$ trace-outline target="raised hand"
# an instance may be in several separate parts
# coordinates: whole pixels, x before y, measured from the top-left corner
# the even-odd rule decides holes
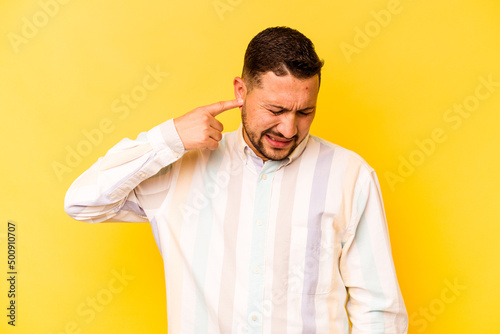
[[[243,99],[235,99],[227,101],[221,101],[210,105],[199,107],[179,117],[174,119],[174,124],[186,150],[201,149],[208,149],[213,150],[218,147],[218,143],[222,138],[223,125],[215,117],[223,112],[243,105]]]

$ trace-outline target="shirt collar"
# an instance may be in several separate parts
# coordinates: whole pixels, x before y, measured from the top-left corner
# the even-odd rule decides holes
[[[245,163],[247,163],[250,157],[246,154],[251,154],[256,156],[252,149],[248,145],[245,141],[243,135],[243,126],[241,122],[236,132],[237,140],[237,148],[238,154]],[[287,158],[281,160],[281,167],[288,165],[300,156],[306,148],[310,135],[308,132],[306,136],[302,141]]]

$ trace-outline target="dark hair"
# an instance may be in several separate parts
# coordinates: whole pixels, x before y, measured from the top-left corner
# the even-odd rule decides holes
[[[242,77],[245,81],[248,90],[250,91],[254,85],[260,86],[261,82],[260,75],[269,71],[271,71],[278,76],[284,76],[290,74],[297,78],[302,79],[310,78],[317,74],[321,83],[321,69],[325,62],[319,58],[315,51],[313,43],[305,35],[294,29],[282,26],[267,28],[256,35],[250,42],[245,53]]]

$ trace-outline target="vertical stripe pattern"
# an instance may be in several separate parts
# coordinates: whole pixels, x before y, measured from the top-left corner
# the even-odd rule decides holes
[[[327,146],[322,145],[317,160],[310,197],[311,199],[309,209],[308,230],[306,251],[304,283],[303,287],[304,295],[302,303],[303,333],[316,333],[315,313],[315,297],[319,274],[320,254],[322,237],[321,232],[321,220],[325,211],[325,205],[328,182],[327,176],[329,171],[334,151],[328,150]]]
[[[65,209],[73,218],[92,223],[107,221],[149,221],[158,247],[164,259],[169,333],[205,334],[220,333],[262,333],[266,334],[325,333],[407,333],[407,315],[395,273],[380,187],[374,170],[356,153],[308,134],[289,157],[281,161],[267,161],[262,165],[243,140],[241,126],[237,131],[225,134],[217,149],[185,152],[171,121],[140,135],[141,140],[125,140],[119,143],[80,177],[69,189],[65,201]]]

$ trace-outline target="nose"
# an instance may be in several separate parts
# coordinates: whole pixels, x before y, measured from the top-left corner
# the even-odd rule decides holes
[[[287,138],[291,138],[295,136],[297,133],[297,117],[296,117],[294,112],[287,112],[283,114],[277,127],[277,129],[283,136]]]

